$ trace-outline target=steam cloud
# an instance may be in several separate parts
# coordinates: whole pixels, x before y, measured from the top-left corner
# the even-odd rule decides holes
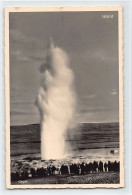
[[[50,159],[58,159],[65,158],[68,153],[68,147],[66,147],[65,139],[68,128],[73,118],[76,102],[76,98],[75,91],[73,86],[74,80],[74,76],[72,71],[69,66],[69,62],[67,54],[61,49],[57,47],[55,47],[52,40],[50,40],[50,44],[47,50],[45,58],[45,63],[40,67],[40,71],[42,74],[42,79],[41,84],[36,102],[40,112],[41,122],[41,159],[47,160]]]

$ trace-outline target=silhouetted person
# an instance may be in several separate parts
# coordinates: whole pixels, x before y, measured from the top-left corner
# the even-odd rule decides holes
[[[96,172],[98,167],[98,164],[95,160],[93,163],[93,171]]]
[[[61,170],[59,164],[57,168],[58,174],[61,174]]]
[[[105,162],[104,167],[105,172],[107,172],[108,166],[107,162],[106,164]]]
[[[56,169],[55,165],[54,167],[53,165],[51,169],[52,170],[52,174],[54,174]]]
[[[31,172],[33,179],[35,176],[35,170],[36,169],[32,168],[30,170],[30,174]]]
[[[61,169],[61,174],[68,174],[68,167],[66,165],[62,165],[60,171]]]
[[[115,172],[119,172],[119,163],[117,163],[116,160],[113,164],[113,171]]]
[[[89,166],[89,172],[92,173],[93,171],[93,165],[90,161]]]
[[[103,162],[100,161],[99,164],[99,171],[102,172],[103,172]]]
[[[92,164],[90,163],[87,164],[86,162],[85,168],[86,166],[85,170],[86,168],[86,173],[90,173],[91,170],[92,172]]]
[[[84,168],[85,170],[84,161],[80,166],[81,170],[81,174],[84,175]]]

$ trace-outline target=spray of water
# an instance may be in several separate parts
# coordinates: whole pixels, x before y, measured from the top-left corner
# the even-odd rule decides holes
[[[61,49],[57,47],[55,47],[52,40],[50,40],[50,44],[47,50],[45,58],[45,63],[40,67],[40,71],[42,74],[42,79],[41,84],[36,101],[38,107],[40,112],[41,124],[41,159],[47,160],[50,159],[58,159],[65,158],[68,153],[68,148],[66,145],[66,134],[73,117],[75,109],[76,99],[75,91],[73,85],[74,80],[74,76],[72,71],[69,66],[69,62],[67,54]]]

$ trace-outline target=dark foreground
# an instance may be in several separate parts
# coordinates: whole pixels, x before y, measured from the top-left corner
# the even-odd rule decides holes
[[[40,178],[33,178],[25,180],[14,181],[13,180],[11,184],[14,185],[21,185],[38,184],[119,184],[120,182],[120,177],[119,172],[102,172],[98,173],[91,173],[87,175],[53,175],[47,176]]]

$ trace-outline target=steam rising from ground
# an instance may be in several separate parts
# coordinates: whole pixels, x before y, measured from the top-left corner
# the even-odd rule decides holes
[[[67,54],[63,50],[59,48],[54,46],[53,42],[51,39],[45,58],[45,63],[40,67],[40,71],[42,74],[42,79],[41,84],[36,102],[40,112],[41,122],[41,159],[47,160],[50,159],[60,159],[66,157],[68,153],[68,148],[65,141],[66,137],[67,130],[72,120],[74,113],[76,101],[76,97],[73,85],[74,80],[74,76],[72,71],[69,66],[69,62]]]

